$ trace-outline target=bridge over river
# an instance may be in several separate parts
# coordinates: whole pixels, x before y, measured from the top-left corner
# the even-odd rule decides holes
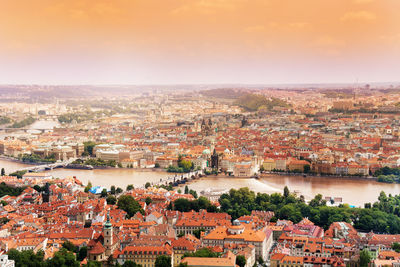
[[[70,159],[66,161],[52,163],[39,165],[31,166],[20,169],[17,171],[19,171],[38,172],[47,170],[51,170],[55,168],[60,168],[65,167],[69,164],[73,162],[76,159]]]

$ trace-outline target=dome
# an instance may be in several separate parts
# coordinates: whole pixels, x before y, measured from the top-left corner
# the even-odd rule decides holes
[[[238,221],[237,219],[233,221],[232,225],[236,226],[240,226],[241,225],[239,221],[239,219]]]
[[[204,155],[210,155],[211,153],[209,149],[204,149],[202,153]]]

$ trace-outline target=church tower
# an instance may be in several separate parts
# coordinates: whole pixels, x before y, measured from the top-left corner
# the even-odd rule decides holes
[[[108,210],[107,216],[107,220],[105,224],[103,229],[104,241],[103,245],[105,249],[105,254],[106,256],[110,256],[111,255],[113,251],[112,246],[113,248],[113,229],[110,219],[109,211]]]

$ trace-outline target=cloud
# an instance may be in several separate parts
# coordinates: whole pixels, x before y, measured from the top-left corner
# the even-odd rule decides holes
[[[340,19],[340,20],[344,22],[363,21],[372,21],[376,20],[377,17],[376,17],[375,13],[373,13],[369,11],[362,10],[360,11],[353,11],[345,13]]]

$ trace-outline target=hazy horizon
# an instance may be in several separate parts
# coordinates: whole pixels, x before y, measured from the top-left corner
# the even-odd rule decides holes
[[[24,0],[3,2],[0,15],[0,84],[87,85],[184,85],[244,84],[271,85],[397,83],[400,66],[400,0],[305,0],[301,1],[281,0],[194,0],[190,1],[172,0],[158,1],[154,0],[116,1],[62,0],[58,1],[44,0],[31,1]]]

